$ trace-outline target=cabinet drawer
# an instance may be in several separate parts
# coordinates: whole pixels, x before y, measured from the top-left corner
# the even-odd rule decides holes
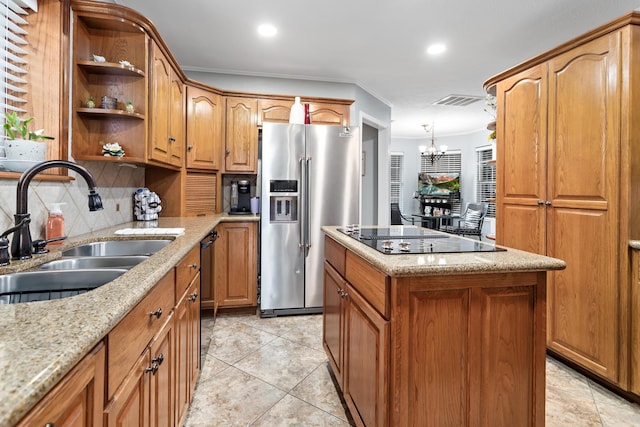
[[[347,280],[364,298],[369,303],[381,314],[388,320],[390,315],[388,284],[388,279],[386,275],[377,270],[352,252],[346,250],[346,272],[345,276]]]
[[[345,276],[345,266],[346,248],[338,243],[330,237],[325,236],[325,245],[324,249],[325,259],[343,276]]]
[[[140,356],[154,335],[158,332],[173,308],[175,299],[174,290],[174,272],[170,270],[158,283],[143,300],[138,303],[127,315],[108,335],[108,399],[110,399],[126,375]],[[155,314],[161,312],[159,317]]]
[[[176,304],[184,292],[189,286],[192,280],[200,270],[200,249],[198,244],[176,265],[176,291],[175,289]]]

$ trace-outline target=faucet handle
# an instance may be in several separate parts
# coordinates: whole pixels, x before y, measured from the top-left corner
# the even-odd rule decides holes
[[[33,254],[42,254],[50,252],[48,251],[50,250],[46,249],[46,245],[49,243],[63,240],[67,238],[67,236],[61,236],[63,237],[58,237],[46,240],[39,239],[32,242],[33,248]]]

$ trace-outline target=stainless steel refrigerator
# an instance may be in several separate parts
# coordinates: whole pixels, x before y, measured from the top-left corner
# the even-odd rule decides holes
[[[322,312],[323,300],[324,237],[320,226],[357,224],[359,220],[360,156],[359,140],[355,130],[339,126],[265,123],[262,128],[261,217],[261,281],[260,302],[261,316],[266,317],[290,314]]]

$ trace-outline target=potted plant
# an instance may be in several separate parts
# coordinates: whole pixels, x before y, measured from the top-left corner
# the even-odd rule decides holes
[[[37,163],[45,160],[46,156],[46,145],[42,140],[52,140],[53,138],[44,134],[44,129],[30,131],[28,127],[34,118],[21,119],[16,112],[7,112],[5,115],[5,122],[3,126],[6,134],[6,139],[4,143],[5,153],[6,159],[3,166],[10,171],[22,172]]]

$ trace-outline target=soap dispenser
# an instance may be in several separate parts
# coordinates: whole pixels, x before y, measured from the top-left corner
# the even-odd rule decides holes
[[[58,238],[64,237],[64,220],[63,213],[60,206],[66,203],[52,203],[47,220],[45,237],[47,241]],[[49,242],[49,244],[58,244],[62,243],[62,240],[58,240]]]

